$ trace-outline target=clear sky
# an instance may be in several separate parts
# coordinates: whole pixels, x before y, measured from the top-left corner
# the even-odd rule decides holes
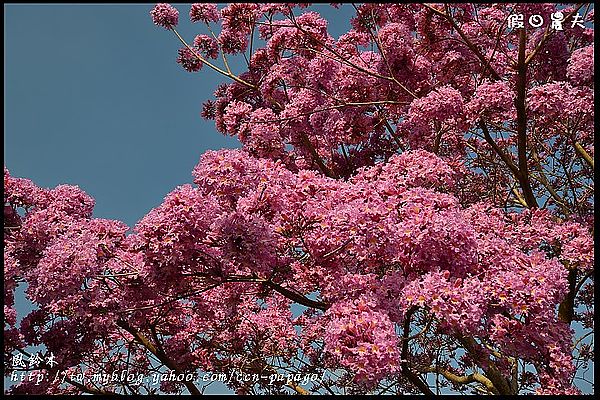
[[[95,216],[120,220],[132,226],[152,208],[159,205],[166,194],[181,184],[192,183],[191,171],[205,150],[239,147],[237,139],[223,136],[215,130],[213,121],[205,121],[199,115],[203,102],[211,97],[216,86],[227,79],[206,67],[196,73],[188,73],[175,61],[180,43],[172,33],[154,25],[149,14],[154,4],[96,5],[21,4],[4,6],[5,84],[4,163],[13,176],[31,178],[38,186],[51,187],[64,183],[78,185],[96,200]],[[349,27],[349,18],[354,12],[350,5],[338,11],[324,4],[315,6],[330,22],[332,34],[336,37]],[[189,5],[177,4],[180,14],[178,30],[190,43],[202,27],[189,21]]]
[[[53,187],[60,183],[76,184],[96,199],[95,216],[122,220],[131,226],[152,208],[160,204],[164,196],[176,186],[191,181],[191,171],[204,150],[238,146],[237,140],[217,133],[212,121],[204,121],[199,115],[203,101],[210,97],[221,76],[208,69],[192,74],[185,71],[175,61],[180,44],[172,33],[153,25],[149,14],[152,4],[124,5],[27,5],[5,5],[5,117],[4,160],[12,175],[31,179],[40,186]],[[192,41],[194,27],[186,18],[189,7],[180,6],[182,34]]]

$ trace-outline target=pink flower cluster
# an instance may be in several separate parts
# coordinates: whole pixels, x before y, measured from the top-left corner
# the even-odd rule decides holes
[[[206,57],[210,57],[211,58],[216,59],[218,55],[218,45],[217,40],[207,35],[197,35],[194,40],[194,47],[199,50],[201,54],[202,54]]]
[[[219,19],[219,12],[216,4],[208,3],[195,3],[191,5],[189,16],[192,22],[202,22],[207,24],[211,22],[217,22]]]
[[[399,340],[394,330],[394,326],[387,315],[377,310],[375,303],[361,299],[355,301],[335,303],[325,314],[325,318],[332,318],[331,322],[326,326],[324,339],[326,351],[334,358],[339,360],[340,364],[355,371],[354,380],[369,385],[375,384],[384,377],[388,377],[398,371],[400,367]]]
[[[183,47],[178,50],[179,55],[177,59],[177,63],[181,64],[184,69],[189,72],[197,72],[202,68],[203,64],[201,59],[196,55],[195,51],[191,50],[187,47]]]
[[[588,85],[594,82],[594,45],[589,45],[589,46],[578,49],[574,51],[570,58],[567,70],[567,75],[573,84],[582,85]]]
[[[470,120],[477,123],[480,117],[485,117],[488,121],[497,122],[515,118],[515,112],[513,108],[515,93],[513,89],[505,82],[485,82],[478,87],[475,95],[467,105]]]
[[[177,9],[167,3],[159,3],[149,12],[155,25],[164,27],[165,29],[169,30],[178,25],[178,21],[179,13]]]

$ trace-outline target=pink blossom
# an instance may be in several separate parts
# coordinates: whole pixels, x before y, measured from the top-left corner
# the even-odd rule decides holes
[[[191,6],[189,15],[192,22],[203,22],[207,24],[210,22],[217,22],[219,19],[219,12],[216,4],[206,3],[195,3]]]
[[[167,3],[157,3],[154,8],[149,12],[155,25],[163,27],[168,30],[173,29],[173,27],[177,26],[179,13],[177,9]]]
[[[201,60],[195,53],[195,52],[186,47],[183,47],[178,50],[179,55],[177,59],[177,63],[181,64],[183,68],[189,72],[197,72],[202,68],[203,64]]]
[[[400,363],[398,348],[398,339],[394,332],[391,322],[387,316],[373,309],[374,304],[362,299],[346,303],[337,303],[328,310],[327,315],[331,320],[326,329],[325,343],[327,352],[335,359],[340,359],[343,366],[348,368],[353,372],[355,381],[371,384],[378,381],[381,377],[399,369]]]
[[[194,47],[198,49],[200,53],[207,57],[211,58],[216,59],[218,55],[218,45],[217,40],[207,35],[197,35],[194,40]]]
[[[224,119],[225,124],[228,134],[232,135],[241,135],[240,139],[243,141],[247,134],[247,124],[245,121],[247,118],[247,114],[253,109],[250,105],[246,103],[233,101],[229,104],[226,109],[226,113]]]
[[[513,106],[515,95],[514,91],[510,88],[508,84],[504,82],[485,82],[477,88],[476,94],[467,105],[471,120],[476,121],[480,116],[484,116],[488,118],[492,121],[499,121],[512,116],[514,113]]]
[[[577,84],[586,85],[592,83],[594,79],[594,46],[591,45],[586,47],[578,49],[572,53],[567,70],[567,75],[572,83]]]

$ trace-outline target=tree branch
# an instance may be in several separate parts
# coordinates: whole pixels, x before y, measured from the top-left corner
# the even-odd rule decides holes
[[[481,383],[487,388],[488,392],[495,394],[499,394],[497,389],[495,388],[493,384],[488,378],[481,374],[476,372],[469,375],[463,376],[457,375],[438,366],[433,367],[428,367],[425,372],[434,372],[440,374],[450,381],[457,384],[467,384],[475,382]]]
[[[537,152],[533,146],[532,149],[532,154],[535,161],[537,165],[539,173],[539,177],[537,180],[547,189],[551,196],[556,202],[560,207],[565,215],[567,215],[570,213],[570,209],[563,199],[561,198],[547,178],[543,168],[542,164],[539,159]]]
[[[329,305],[323,302],[312,300],[296,292],[289,289],[283,287],[269,280],[265,282],[268,286],[277,292],[281,294],[289,299],[307,307],[319,309],[323,311],[327,310],[329,307]]]
[[[545,31],[544,35],[533,51],[527,57],[524,61],[527,66],[531,62],[537,53],[538,53],[545,43],[550,37],[554,31],[554,30],[550,28],[552,25],[548,24]],[[581,3],[570,13],[563,19],[566,21],[575,15],[584,4]],[[524,28],[522,31],[524,32]]]
[[[310,393],[306,390],[297,384],[291,381],[285,385],[293,389],[297,394],[302,395],[310,395]]]
[[[212,69],[221,74],[232,79],[237,82],[246,86],[252,89],[256,89],[256,87],[250,83],[240,78],[229,71],[229,72],[225,71],[218,67],[214,65],[196,52],[193,48],[189,46],[173,26],[171,29],[183,45],[191,51],[197,59],[198,59],[203,63],[207,65]],[[228,69],[229,70],[228,64],[226,65]]]
[[[520,32],[519,41],[517,75],[516,89],[517,93],[514,104],[517,112],[517,147],[519,172],[518,179],[522,189],[525,200],[530,208],[538,208],[538,204],[532,190],[529,178],[527,155],[527,124],[526,101],[527,79],[527,65],[525,61],[526,41],[526,33],[524,28]]]
[[[558,316],[561,321],[569,324],[572,322],[574,315],[574,305],[576,293],[577,281],[577,269],[572,267],[569,271],[567,278],[569,285],[569,290],[564,300],[560,303],[558,312]]]
[[[313,159],[317,164],[322,173],[331,178],[336,178],[336,176],[325,164],[318,154],[307,135],[303,132],[300,136],[303,144],[307,147]]]
[[[176,364],[175,362],[168,358],[164,352],[156,347],[149,339],[132,327],[123,319],[118,319],[117,325],[133,335],[140,344],[141,344],[155,356],[166,366],[178,375],[183,373]],[[191,382],[184,380],[183,383],[191,394],[198,395],[202,394],[198,388]]]
[[[503,395],[515,395],[514,391],[515,385],[510,382],[507,378],[503,376],[496,366],[493,360],[491,360],[487,355],[483,361],[489,366],[484,369],[486,376],[493,385],[496,393]],[[459,336],[457,339],[465,349],[465,350],[476,358],[481,352],[476,348],[480,345],[471,337]]]
[[[574,142],[574,147],[578,154],[585,160],[588,165],[592,167],[593,170],[594,166],[594,160],[578,142]]]
[[[514,164],[510,158],[497,144],[492,138],[485,122],[481,118],[479,121],[479,126],[483,133],[486,141],[492,148],[497,155],[498,155],[511,171],[518,181],[520,173],[518,167],[514,165]]]
[[[401,83],[393,76],[387,77],[361,67],[343,57],[336,49],[330,46],[318,39],[314,37],[311,33],[307,31],[299,25],[295,19],[293,14],[291,8],[289,8],[291,22],[295,25],[293,26],[329,51],[337,57],[338,57],[337,61],[340,61],[345,64],[359,71],[378,78],[383,79],[394,82],[398,85],[408,94],[414,99],[418,98],[418,96]]]
[[[89,394],[98,395],[109,395],[113,396],[116,395],[120,395],[119,393],[107,391],[100,389],[90,388],[81,383],[80,383],[69,378],[65,378],[65,382],[66,382],[76,387],[82,391]]]
[[[577,284],[575,290],[576,294],[579,291],[587,279],[594,275],[594,269],[592,269],[586,273],[580,280]]]
[[[329,305],[323,302],[312,300],[293,290],[283,287],[280,285],[275,283],[269,279],[264,279],[256,277],[242,276],[232,276],[225,278],[224,282],[249,282],[262,283],[281,294],[285,297],[307,307],[319,309],[324,311],[328,309]]]
[[[501,78],[497,72],[493,69],[490,63],[474,44],[470,40],[458,25],[454,19],[450,15],[435,8],[427,4],[423,4],[426,8],[438,15],[446,19],[452,26],[461,37],[464,42],[480,61],[484,67],[484,72],[486,68],[490,71],[492,77],[496,80],[500,80]]]
[[[417,307],[413,305],[406,313],[403,326],[402,348],[401,353],[401,370],[403,375],[424,394],[433,396],[434,394],[426,383],[416,374],[410,370],[408,363],[408,359],[409,341],[411,320],[412,316],[417,309]]]

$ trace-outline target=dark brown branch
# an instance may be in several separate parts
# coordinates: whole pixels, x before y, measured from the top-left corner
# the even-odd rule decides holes
[[[592,269],[586,273],[580,280],[577,284],[575,290],[576,293],[580,290],[583,285],[587,280],[589,278],[593,275],[594,275],[594,269]]]
[[[524,28],[520,32],[519,41],[517,75],[515,106],[517,113],[517,144],[519,175],[519,182],[522,189],[525,200],[529,208],[539,208],[538,204],[532,190],[529,178],[527,154],[527,122],[526,101],[527,79],[527,65],[525,61],[526,43],[526,33]]]
[[[353,241],[351,240],[353,239],[349,238],[336,248],[321,256],[321,258],[326,260],[327,259],[333,256],[337,253],[343,250],[345,250],[343,249]]]
[[[497,155],[498,155],[511,171],[518,181],[520,175],[518,167],[514,165],[511,159],[496,143],[491,136],[486,124],[483,120],[479,120],[479,126],[483,133],[486,141],[492,148]]]
[[[408,359],[409,341],[411,320],[412,316],[418,307],[412,306],[406,313],[403,326],[403,332],[401,356],[401,370],[403,375],[424,394],[433,396],[434,394],[425,382],[416,374],[410,370],[408,363]]]
[[[269,280],[255,277],[245,276],[232,276],[225,278],[224,282],[249,282],[262,283],[291,300],[307,307],[319,309],[324,311],[328,309],[329,305],[323,302],[312,300],[293,290],[284,287]]]
[[[167,367],[176,373],[178,375],[183,373],[176,364],[175,362],[168,358],[164,352],[153,344],[149,339],[132,327],[124,320],[121,319],[117,321],[117,325],[128,332],[133,335],[135,339],[147,349],[163,363]],[[202,394],[196,386],[191,382],[184,380],[183,383],[191,394],[198,395]]]
[[[310,141],[306,133],[302,133],[301,136],[302,143],[307,147],[313,159],[317,164],[322,173],[331,178],[336,178],[336,176],[325,164],[318,154],[316,150]]]
[[[264,282],[271,288],[277,292],[281,294],[287,298],[307,307],[319,309],[324,311],[328,309],[329,305],[323,302],[312,300],[296,292],[289,289],[283,287],[271,281]]]
[[[469,48],[477,57],[480,61],[484,67],[484,72],[487,68],[495,80],[499,80],[501,79],[499,75],[491,66],[489,62],[485,57],[479,50],[470,40],[465,34],[455,21],[450,15],[446,13],[436,9],[427,4],[423,4],[426,8],[438,15],[446,19],[452,26],[461,37],[465,43]]]
[[[381,120],[385,124],[386,128],[390,134],[390,135],[394,140],[398,146],[399,149],[404,152],[406,150],[396,134],[396,132],[392,127],[388,121],[387,118],[381,118],[380,122]]]
[[[558,312],[558,316],[561,321],[569,324],[572,322],[574,315],[574,306],[576,294],[577,278],[577,269],[572,267],[569,271],[567,279],[569,284],[569,291],[566,296],[564,300],[560,303]]]

